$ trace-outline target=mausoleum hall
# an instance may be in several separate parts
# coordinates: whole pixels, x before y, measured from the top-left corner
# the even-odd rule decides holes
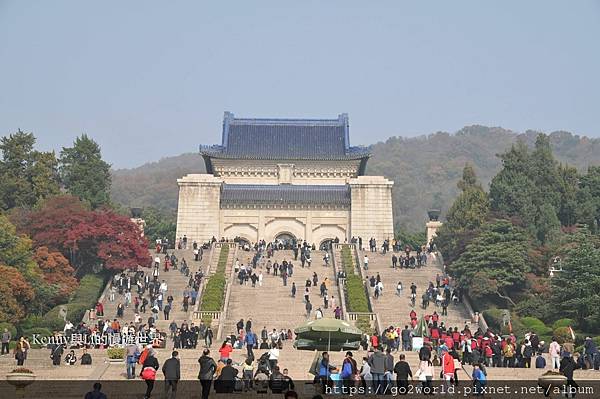
[[[305,240],[316,245],[337,238],[342,242],[352,237],[375,238],[380,242],[393,237],[392,190],[393,182],[381,176],[365,176],[369,153],[365,147],[350,147],[348,114],[340,114],[337,119],[258,119],[238,118],[232,113],[225,111],[221,145],[200,146],[200,153],[206,165],[206,174],[189,174],[178,180],[179,190],[177,225],[177,237],[187,236],[190,241],[205,242],[213,238],[240,238],[251,243],[261,240],[290,239]]]

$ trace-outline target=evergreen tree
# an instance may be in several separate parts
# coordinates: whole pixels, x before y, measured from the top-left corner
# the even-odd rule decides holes
[[[446,217],[446,221],[439,230],[434,241],[436,245],[443,255],[448,264],[452,263],[456,258],[464,249],[487,218],[489,210],[489,204],[487,195],[478,182],[476,175],[472,166],[468,164],[463,168],[463,178],[459,181],[457,185],[462,191],[449,210]]]
[[[0,207],[5,210],[17,207],[32,207],[40,200],[59,193],[59,179],[57,169],[57,161],[53,152],[39,152],[34,149],[36,139],[32,133],[26,133],[19,130],[14,134],[4,137],[0,141],[0,149],[2,156],[0,163]]]
[[[552,291],[551,300],[554,306],[557,316],[574,318],[577,322],[579,327],[585,331],[592,331],[600,328],[600,294],[598,290],[600,283],[600,251],[597,240],[589,234],[589,231],[584,230],[575,236],[573,244],[562,258],[562,272],[557,272],[551,280]]]
[[[505,220],[496,220],[483,226],[480,234],[475,237],[458,259],[450,267],[450,271],[459,282],[461,286],[467,288],[473,299],[482,299],[490,295],[495,295],[515,305],[509,295],[525,286],[525,274],[530,270],[528,258],[529,240],[525,230]]]
[[[84,134],[76,139],[72,148],[62,148],[60,160],[60,171],[64,186],[70,193],[90,203],[94,209],[104,205],[108,205],[110,201],[110,188],[111,182],[110,165],[102,159],[100,147],[97,143]]]

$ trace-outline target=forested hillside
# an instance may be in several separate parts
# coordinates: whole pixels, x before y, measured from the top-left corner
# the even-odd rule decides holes
[[[453,134],[443,132],[412,138],[392,137],[385,142],[372,145],[372,157],[368,162],[367,174],[382,175],[394,180],[394,216],[397,228],[414,231],[422,229],[426,220],[426,210],[431,207],[440,207],[444,212],[458,195],[457,183],[461,177],[464,164],[469,161],[486,189],[492,178],[500,169],[500,160],[496,155],[504,152],[520,138],[531,146],[539,132],[529,131],[521,134],[500,128],[480,126],[468,126]],[[125,206],[155,207],[165,211],[174,211],[177,205],[177,186],[176,179],[188,173],[201,173],[205,170],[202,158],[196,154],[185,154],[167,158],[132,169],[113,171],[112,199]],[[554,132],[549,135],[554,154],[559,161],[584,170],[590,165],[600,165],[600,140],[577,136],[567,132]]]

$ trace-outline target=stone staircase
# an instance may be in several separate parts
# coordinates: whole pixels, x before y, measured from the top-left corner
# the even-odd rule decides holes
[[[284,260],[291,261],[294,266],[292,276],[288,278],[287,286],[283,286],[283,279],[279,276],[274,276],[271,269],[271,274],[267,274],[265,265],[268,259],[264,256],[255,270],[263,272],[263,282],[262,287],[257,284],[253,289],[250,282],[246,285],[240,285],[236,278],[232,283],[228,312],[224,327],[225,336],[236,332],[236,323],[241,319],[246,320],[251,317],[254,331],[258,336],[265,325],[268,331],[286,329],[293,329],[307,320],[304,299],[305,280],[311,279],[315,271],[319,280],[317,288],[311,286],[310,297],[313,307],[313,317],[316,310],[320,306],[326,317],[333,317],[333,308],[325,309],[323,299],[320,295],[319,285],[327,277],[329,281],[328,296],[334,295],[336,305],[340,305],[340,300],[338,288],[335,284],[335,277],[331,265],[325,268],[323,259],[324,251],[312,251],[311,255],[312,261],[311,267],[302,268],[299,260],[294,261],[292,250],[279,250],[269,259],[273,264],[276,260],[279,264]],[[238,251],[240,263],[249,264],[255,252]],[[292,282],[295,282],[297,290],[295,299],[291,297]]]
[[[187,277],[178,270],[171,269],[166,273],[161,266],[159,281],[165,280],[168,286],[167,292],[164,296],[163,304],[166,304],[166,296],[171,295],[174,297],[173,306],[168,320],[164,320],[163,312],[159,312],[156,324],[158,329],[162,331],[168,331],[169,324],[174,320],[178,325],[185,320],[190,320],[190,315],[189,310],[192,309],[191,302],[187,313],[183,308],[183,291],[188,285],[189,277]],[[183,258],[185,258],[190,269],[190,276],[201,269],[206,273],[207,262],[210,257],[210,250],[205,250],[202,260],[195,262],[193,252],[190,248],[186,250],[175,250],[175,254],[179,261],[179,267]],[[107,286],[100,299],[104,305],[105,317],[111,320],[116,318],[116,314],[117,304],[125,302],[124,295],[116,294],[114,302],[109,300],[109,291]],[[122,326],[133,321],[135,312],[132,303],[125,310],[123,318],[118,319]],[[149,316],[151,315],[150,306],[148,305],[145,313],[139,313],[142,318],[142,323],[146,323]],[[137,294],[137,290],[134,286],[132,290],[132,298]],[[151,273],[152,269],[144,269],[145,272]],[[165,254],[161,254],[161,262]],[[156,256],[153,250],[151,255]],[[169,253],[174,252],[170,249]],[[146,291],[145,296],[148,298]]]
[[[441,315],[442,307],[436,307],[434,303],[430,303],[429,307],[424,311],[421,306],[421,296],[428,286],[429,282],[435,283],[437,274],[442,275],[442,270],[439,264],[430,256],[427,265],[413,269],[392,269],[391,251],[384,255],[380,253],[358,251],[358,256],[362,270],[363,266],[363,259],[365,252],[369,259],[369,269],[360,271],[365,278],[379,274],[384,285],[383,294],[376,300],[371,289],[369,289],[373,311],[377,313],[380,323],[383,328],[391,326],[403,326],[410,323],[409,313],[413,309],[410,298],[410,286],[414,282],[417,287],[417,297],[414,309],[418,318],[426,314],[430,314],[436,311]],[[451,303],[448,308],[448,316],[440,316],[440,320],[448,327],[458,327],[460,331],[466,324],[471,322],[471,316],[462,304],[455,305]],[[400,296],[396,294],[396,288],[399,281],[403,282],[403,290]]]

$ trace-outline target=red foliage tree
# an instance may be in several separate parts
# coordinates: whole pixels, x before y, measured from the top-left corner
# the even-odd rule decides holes
[[[126,217],[107,209],[91,211],[77,198],[70,196],[58,196],[45,201],[42,207],[22,215],[20,220],[14,220],[18,225],[19,230],[29,235],[36,246],[46,246],[52,251],[59,251],[81,272],[100,267],[111,269],[134,269],[138,266],[149,266],[151,261],[146,239],[142,237],[137,226]]]
[[[59,252],[50,252],[48,248],[42,245],[35,250],[34,261],[38,264],[39,268],[43,274],[43,279],[49,284],[56,286],[58,289],[58,296],[62,298],[68,297],[75,289],[78,284],[77,280],[74,276],[74,270],[67,259]]]
[[[0,303],[3,303],[0,307],[0,320],[14,323],[22,319],[26,313],[26,305],[34,299],[35,294],[33,289],[23,276],[16,268],[4,265],[0,265],[0,276],[3,276],[0,280]]]

